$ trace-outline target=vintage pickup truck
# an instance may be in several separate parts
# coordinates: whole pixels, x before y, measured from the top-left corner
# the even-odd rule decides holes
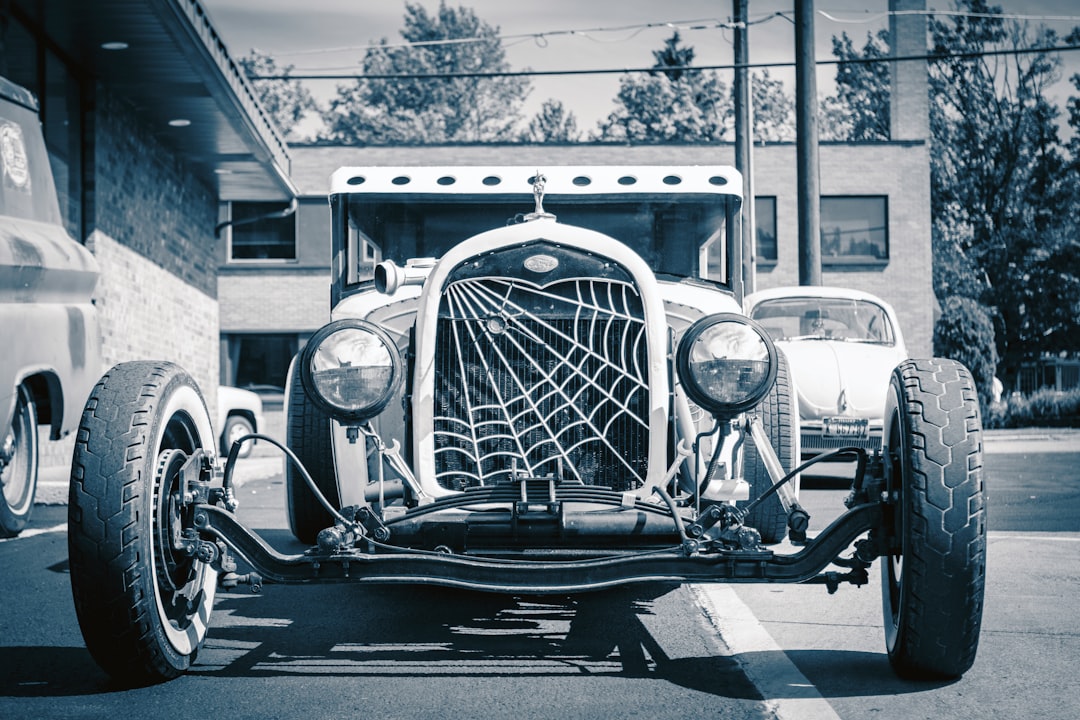
[[[37,486],[39,462],[39,425],[49,426],[47,437],[57,441],[77,428],[83,405],[102,371],[98,317],[90,298],[98,280],[98,265],[89,251],[69,235],[62,222],[56,189],[38,115],[37,101],[29,91],[0,77],[0,486],[0,537],[11,537],[22,531],[31,516]]]

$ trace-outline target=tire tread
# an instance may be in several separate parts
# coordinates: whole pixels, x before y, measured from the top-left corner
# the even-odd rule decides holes
[[[955,361],[940,359],[908,360],[896,369],[894,379],[900,379],[903,394],[902,423],[911,440],[909,497],[910,537],[905,547],[904,570],[909,600],[901,615],[897,645],[890,653],[890,660],[900,676],[918,678],[948,678],[960,676],[972,666],[977,651],[985,590],[986,506],[983,476],[981,426],[975,387],[968,370]]]

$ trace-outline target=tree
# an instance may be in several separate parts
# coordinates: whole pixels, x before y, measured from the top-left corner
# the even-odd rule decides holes
[[[971,371],[983,409],[989,408],[993,395],[993,382],[998,363],[993,319],[985,307],[970,298],[953,296],[945,302],[942,314],[935,325],[933,342],[936,355],[953,359],[962,363]]]
[[[654,72],[647,75],[623,76],[620,80],[620,88],[615,100],[616,109],[600,122],[595,137],[601,140],[628,142],[713,142],[723,139],[732,113],[732,107],[726,87],[715,71],[687,70],[694,58],[693,48],[681,45],[678,32],[666,41],[663,49],[654,52]]]
[[[793,97],[785,92],[783,82],[771,78],[768,70],[764,69],[761,73],[753,73],[752,88],[754,139],[760,143],[791,141],[795,140],[795,110]]]
[[[331,100],[327,121],[329,141],[354,144],[488,142],[511,140],[521,116],[521,107],[531,88],[529,80],[518,77],[448,77],[439,79],[367,78],[338,87],[336,97]],[[442,0],[436,14],[430,15],[421,4],[406,3],[402,38],[413,45],[394,47],[385,39],[365,54],[361,71],[366,75],[485,73],[509,70],[498,29],[480,20],[471,8],[451,8]]]
[[[1077,234],[1075,178],[1064,155],[1056,124],[1058,109],[1047,100],[1045,89],[1059,77],[1059,58],[1047,49],[1057,44],[1056,33],[989,16],[1000,11],[979,0],[962,0],[956,5],[967,14],[929,20],[934,54],[941,56],[930,63],[931,179],[936,254],[946,250],[965,259],[965,266],[953,265],[969,276],[950,279],[957,291],[995,309],[997,344],[1007,379],[1013,377],[1026,356],[1078,349],[1080,296],[1076,280]],[[955,57],[959,53],[980,53],[995,48],[1025,50],[1010,56]],[[965,227],[963,234],[947,235],[949,227]]]
[[[297,127],[308,113],[320,113],[319,107],[310,92],[296,81],[284,80],[265,80],[253,79],[259,76],[278,76],[290,74],[294,66],[279,67],[273,57],[253,48],[248,55],[237,59],[238,64],[243,72],[251,81],[263,108],[286,139],[297,139]]]
[[[532,118],[521,138],[524,142],[543,143],[568,143],[577,141],[580,135],[574,114],[567,111],[560,101],[548,99],[544,102],[539,112]]]
[[[856,51],[851,40],[846,33],[832,39],[834,56],[840,60],[879,60],[879,62],[843,62],[837,65],[836,78],[836,94],[822,99],[819,105],[819,136],[824,140],[859,141],[889,140],[890,134],[890,86],[889,63],[881,61],[889,57],[889,32],[881,29],[876,37],[868,32],[866,42],[861,51]]]
[[[936,297],[943,300],[955,296],[970,298],[981,298],[988,289],[986,279],[979,266],[974,263],[964,250],[971,247],[973,230],[963,209],[955,206],[942,207],[933,219],[932,237],[933,277],[933,288]]]

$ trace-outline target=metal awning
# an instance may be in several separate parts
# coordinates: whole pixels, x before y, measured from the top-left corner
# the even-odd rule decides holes
[[[205,9],[198,0],[50,0],[45,5],[35,0],[12,0],[12,4],[45,28],[50,40],[89,77],[132,105],[140,118],[165,145],[176,150],[223,200],[288,200],[297,194],[290,176],[289,151],[279,131],[261,108],[250,85],[212,25]]]

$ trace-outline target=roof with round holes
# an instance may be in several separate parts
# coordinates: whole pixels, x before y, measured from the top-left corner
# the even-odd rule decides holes
[[[556,166],[550,167],[510,166],[428,167],[401,166],[397,167],[342,167],[331,177],[331,193],[428,194],[532,194],[534,178],[538,172],[544,177],[544,195],[574,194],[707,193],[741,195],[742,176],[733,168],[726,166]]]

